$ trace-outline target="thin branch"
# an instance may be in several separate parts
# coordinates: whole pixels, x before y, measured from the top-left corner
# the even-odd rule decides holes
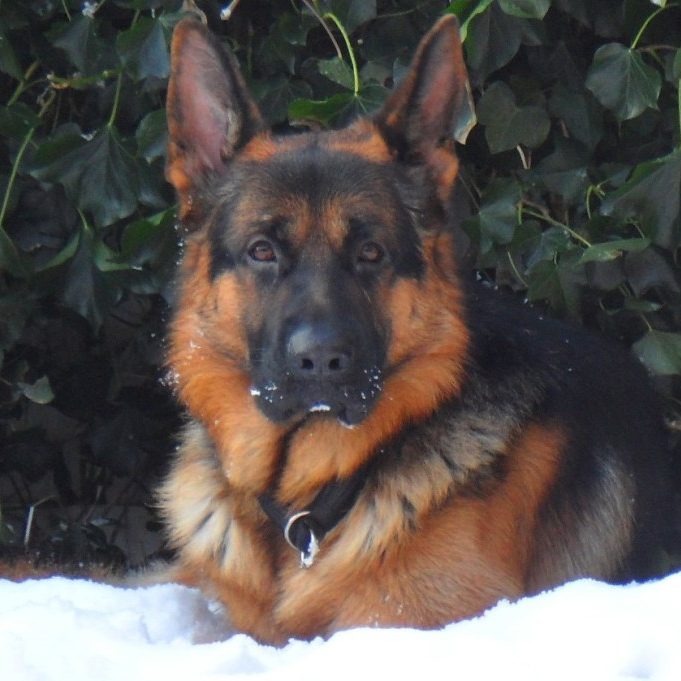
[[[316,17],[328,35],[336,51],[338,57],[341,61],[343,58],[342,51],[333,33],[325,19],[316,9],[309,0],[301,0],[308,8],[312,14]]]

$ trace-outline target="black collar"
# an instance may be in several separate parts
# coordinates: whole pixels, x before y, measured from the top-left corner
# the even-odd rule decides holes
[[[301,567],[311,567],[319,548],[319,544],[327,533],[331,531],[345,516],[353,505],[368,476],[365,465],[348,478],[334,481],[324,486],[306,509],[295,511],[277,502],[270,491],[257,497],[262,509],[270,519],[282,532],[288,544],[300,551]]]

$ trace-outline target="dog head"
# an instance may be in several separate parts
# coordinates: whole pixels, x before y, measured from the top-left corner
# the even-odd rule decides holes
[[[234,60],[198,20],[187,17],[177,25],[173,39],[172,72],[168,95],[169,148],[167,174],[180,199],[180,217],[188,236],[183,278],[182,311],[172,339],[171,363],[180,376],[180,391],[192,410],[191,384],[200,375],[230,372],[232,391],[236,374],[239,391],[247,389],[261,413],[272,423],[299,423],[308,418],[330,418],[352,427],[362,423],[383,398],[388,381],[425,353],[460,355],[450,348],[455,326],[462,346],[466,341],[444,299],[456,285],[451,239],[445,227],[458,166],[450,138],[455,115],[464,94],[466,78],[456,20],[450,15],[440,20],[421,42],[407,76],[375,117],[361,119],[343,130],[276,137],[267,128]],[[455,383],[444,363],[432,389],[440,395]],[[197,350],[213,358],[206,366],[195,361]],[[219,410],[198,417],[211,420]]]

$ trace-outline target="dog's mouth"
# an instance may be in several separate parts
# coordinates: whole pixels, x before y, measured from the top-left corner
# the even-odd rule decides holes
[[[357,427],[365,419],[371,409],[366,405],[333,407],[325,403],[316,403],[309,408],[303,418],[308,419],[317,416],[325,416],[337,419],[340,424],[345,427],[351,429]]]
[[[381,370],[376,368],[362,372],[366,379],[358,383],[338,385],[323,381],[299,381],[289,375],[277,380],[271,379],[256,381],[252,384],[250,391],[252,396],[261,412],[269,419],[278,423],[289,421],[300,421],[312,418],[336,418],[344,427],[353,428],[361,424],[370,413],[381,393],[383,384]]]

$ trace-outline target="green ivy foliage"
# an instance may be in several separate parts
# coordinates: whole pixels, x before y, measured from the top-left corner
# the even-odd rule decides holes
[[[460,20],[471,84],[471,103],[453,132],[462,143],[462,226],[468,251],[463,260],[483,278],[627,344],[649,368],[666,400],[672,434],[681,432],[681,140],[681,0],[317,0],[214,2],[196,2],[211,26],[234,51],[265,114],[275,128],[341,125],[354,115],[374,112],[404,73],[419,38],[442,12],[453,12]],[[124,521],[124,510],[149,500],[148,489],[170,450],[177,416],[162,379],[163,325],[172,296],[172,275],[182,244],[175,225],[174,198],[164,179],[166,122],[163,108],[172,28],[189,4],[175,0],[1,0],[0,5],[0,517],[0,545],[66,547],[72,554],[111,557],[114,530]]]

